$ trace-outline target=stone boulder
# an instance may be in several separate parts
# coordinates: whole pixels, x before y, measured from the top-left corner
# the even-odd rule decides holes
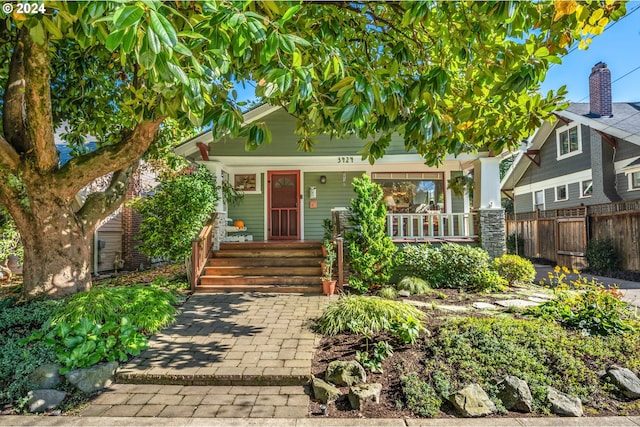
[[[402,289],[404,290],[399,290],[397,294],[401,297],[410,297],[411,295],[410,291],[406,290]]]
[[[620,367],[616,365],[612,365],[606,372],[606,376],[613,384],[617,386],[626,397],[634,399],[640,397],[640,379],[629,369]]]
[[[28,391],[28,411],[32,413],[39,413],[48,410],[55,409],[66,397],[66,392],[50,389],[39,389],[39,390]]]
[[[370,384],[357,384],[350,387],[348,399],[352,408],[359,411],[369,405],[379,404],[380,400],[380,396],[382,389],[382,384],[378,383],[374,383]]]
[[[313,378],[312,383],[312,387],[315,399],[319,400],[320,402],[325,404],[336,401],[342,394],[339,389],[332,385],[318,378]]]
[[[498,391],[498,397],[502,402],[504,406],[507,410],[510,410],[528,413],[532,412],[532,408],[533,400],[529,386],[526,382],[514,376],[507,375],[504,379],[497,384]]]
[[[73,370],[67,373],[66,377],[68,381],[82,392],[91,393],[105,388],[112,384],[118,364],[117,362],[107,362],[109,363],[99,364],[89,368]]]
[[[547,397],[552,406],[552,413],[563,416],[579,417],[583,415],[583,411],[582,404],[579,398],[568,395],[559,391],[552,387],[548,386],[547,389]]]
[[[361,364],[354,360],[352,361],[333,361],[329,363],[325,375],[325,381],[340,386],[348,385],[349,386],[356,384],[366,383],[366,373]]]
[[[30,375],[29,380],[34,389],[52,389],[62,382],[59,373],[60,366],[55,364],[44,364],[35,369]]]
[[[449,396],[449,400],[460,414],[464,417],[479,417],[489,415],[496,412],[496,405],[491,401],[486,393],[479,384],[470,384],[464,388],[455,392]]]

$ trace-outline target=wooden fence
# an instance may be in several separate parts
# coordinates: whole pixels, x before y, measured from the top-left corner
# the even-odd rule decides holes
[[[640,271],[640,199],[592,206],[512,214],[507,216],[507,236],[515,235],[521,242],[518,251],[520,255],[531,258],[541,258],[549,260],[557,264],[580,268],[586,267],[587,263],[584,255],[588,241],[592,239],[610,239],[622,258],[621,267],[625,270]]]

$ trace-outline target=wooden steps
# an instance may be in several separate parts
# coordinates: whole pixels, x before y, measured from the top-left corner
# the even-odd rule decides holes
[[[284,242],[270,241],[268,242],[244,242],[222,243],[219,251],[215,251],[208,261],[195,292],[235,292],[322,293],[321,273],[322,251],[320,242]]]

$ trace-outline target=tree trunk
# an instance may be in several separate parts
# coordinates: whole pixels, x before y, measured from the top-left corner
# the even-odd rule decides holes
[[[19,226],[24,248],[23,277],[23,296],[30,298],[41,295],[46,295],[56,298],[75,293],[89,290],[91,283],[91,254],[92,230],[85,230],[70,207],[58,205],[52,201],[46,204],[40,203],[32,211],[30,224]]]

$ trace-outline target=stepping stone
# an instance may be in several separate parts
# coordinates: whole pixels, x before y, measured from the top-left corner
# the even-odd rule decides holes
[[[539,292],[537,292],[531,294],[531,297],[535,297],[547,300],[549,300],[553,299],[553,295],[551,294]]]
[[[459,312],[463,312],[468,310],[468,307],[464,306],[448,305],[436,305],[435,309],[438,309],[448,311]]]
[[[528,301],[520,299],[513,299],[511,300],[507,300],[497,301],[496,304],[505,307],[514,307],[519,308],[537,306],[540,304],[538,302]]]
[[[480,302],[476,302],[472,304],[473,307],[480,310],[487,309],[495,309],[499,308],[495,305],[490,303]]]
[[[526,298],[530,301],[531,301],[539,303],[545,303],[549,301],[549,299],[541,298],[533,296]]]
[[[432,303],[428,303],[420,301],[410,300],[402,300],[402,302],[418,307],[425,307],[432,308]]]

